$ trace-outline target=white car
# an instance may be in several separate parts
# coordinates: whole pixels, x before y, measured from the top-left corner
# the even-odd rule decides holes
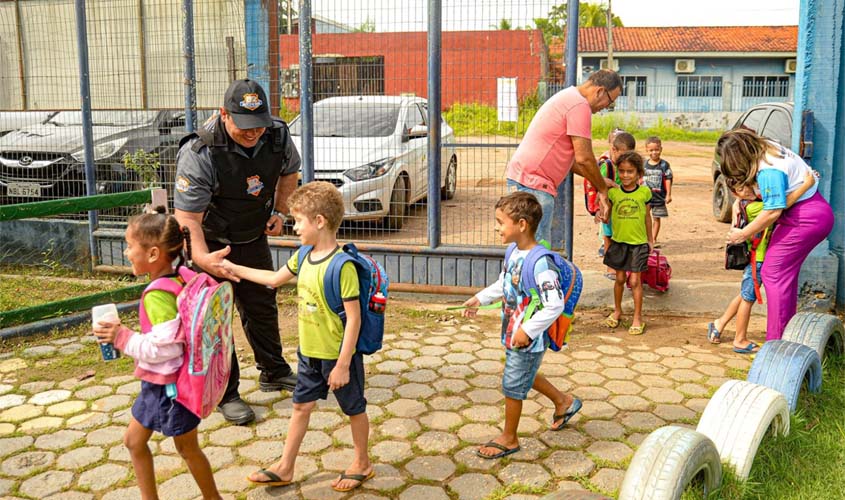
[[[401,229],[409,205],[427,197],[428,188],[427,137],[427,100],[416,97],[379,96],[347,96],[322,99],[314,104],[314,179],[330,182],[338,187],[344,199],[346,220],[382,220],[387,229]],[[441,151],[441,195],[443,199],[452,199],[456,193],[457,175],[457,157],[454,148],[448,147]],[[289,124],[293,140],[301,153],[301,122],[299,116]],[[453,130],[444,121],[440,121],[442,143],[454,143]]]

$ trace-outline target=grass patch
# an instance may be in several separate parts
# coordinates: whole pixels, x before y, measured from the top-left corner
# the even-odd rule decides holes
[[[127,287],[130,283],[118,280],[108,281],[96,281],[65,279],[43,276],[35,276],[31,274],[24,276],[5,276],[0,282],[0,312],[44,304],[55,300],[72,298]]]
[[[507,486],[498,488],[486,497],[485,500],[503,500],[509,496],[521,494],[534,495],[542,495],[549,492],[548,488],[526,485],[518,483],[515,483]]]
[[[443,117],[453,129],[456,136],[473,136],[494,135],[522,137],[540,106],[542,104],[535,95],[523,100],[519,105],[518,122],[498,122],[496,107],[479,104],[455,104],[443,113]],[[658,136],[664,141],[675,141],[714,144],[723,131],[704,131],[692,130],[676,124],[670,120],[658,119],[657,123],[649,127],[643,127],[636,114],[616,113],[605,113],[592,116],[592,135],[596,143],[602,143],[613,128],[620,128],[632,133],[640,142],[650,136]]]

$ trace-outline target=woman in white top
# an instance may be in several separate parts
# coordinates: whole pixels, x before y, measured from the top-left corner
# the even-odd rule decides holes
[[[742,229],[732,228],[727,238],[729,243],[737,243],[770,226],[775,225],[767,250],[761,274],[767,297],[767,340],[780,339],[787,323],[796,312],[798,292],[798,278],[801,265],[814,247],[828,236],[833,227],[834,217],[831,207],[814,185],[795,204],[787,209],[786,196],[800,187],[810,167],[795,153],[746,129],[736,129],[724,133],[716,145],[722,161],[720,166],[730,188],[752,187],[763,202],[763,209],[755,220]]]

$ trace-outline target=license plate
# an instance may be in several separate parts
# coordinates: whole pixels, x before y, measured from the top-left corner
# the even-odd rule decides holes
[[[8,184],[7,191],[7,196],[30,197],[41,197],[41,189],[39,185],[35,183],[18,183],[12,182]]]

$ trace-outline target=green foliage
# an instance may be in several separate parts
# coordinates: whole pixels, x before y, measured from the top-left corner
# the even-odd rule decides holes
[[[126,152],[122,158],[124,165],[127,169],[135,172],[140,178],[144,188],[161,187],[160,180],[158,174],[161,166],[159,160],[159,153],[149,153],[141,149],[137,149],[132,153]]]
[[[519,107],[519,120],[515,123],[498,123],[496,107],[479,104],[456,104],[442,114],[444,118],[454,130],[456,136],[502,135],[522,137],[540,105],[539,99],[535,95],[523,100]],[[650,136],[655,135],[666,141],[675,141],[705,143],[715,143],[722,131],[694,131],[680,127],[666,120],[659,119],[657,123],[647,128],[642,127],[638,118],[634,114],[615,113],[601,114],[592,117],[592,135],[596,143],[602,142],[615,127],[631,132],[640,142]]]
[[[512,30],[513,28],[512,24],[509,19],[502,18],[504,19],[501,19],[498,25],[491,25],[492,30],[493,29],[500,30]]]
[[[358,32],[362,32],[371,33],[375,32],[375,22],[368,16],[364,22],[354,31]]]
[[[607,13],[608,7],[606,3],[595,4],[581,2],[579,9],[579,27],[607,27]],[[623,25],[621,20],[617,15],[612,15],[612,25],[615,27],[622,27]]]
[[[535,26],[542,31],[546,44],[549,45],[554,38],[562,38],[564,34],[567,20],[567,3],[552,6],[546,18],[534,18]],[[608,7],[606,3],[597,3],[599,4],[581,2],[579,8],[579,27],[603,27],[607,26],[607,11]],[[624,26],[620,18],[613,14],[612,19],[613,26],[619,27]]]

